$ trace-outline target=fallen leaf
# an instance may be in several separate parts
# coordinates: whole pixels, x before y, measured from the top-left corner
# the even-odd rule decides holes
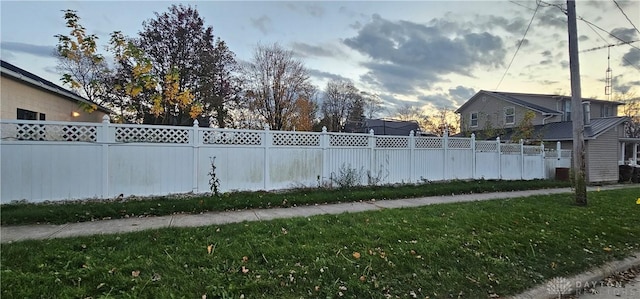
[[[95,288],[98,289],[99,289],[105,285],[105,283],[101,283]]]
[[[201,297],[201,299],[207,299],[207,295],[205,294],[204,293]]]
[[[140,273],[140,271],[138,270],[134,270],[136,271],[132,271],[131,275],[135,278],[135,277],[139,277]]]
[[[213,249],[213,244],[211,244],[207,246],[207,250],[208,254],[211,254]]]
[[[609,252],[613,250],[609,247],[604,247],[603,250],[607,252]]]
[[[366,277],[364,276],[360,276],[359,280],[362,282],[365,282],[366,281]]]
[[[353,255],[353,256],[355,259],[359,259],[361,256],[362,255],[358,252],[354,252]]]
[[[243,273],[245,274],[249,272],[249,269],[244,266],[243,265],[241,270],[242,272]]]
[[[320,290],[320,286],[315,286],[314,290],[317,292]]]
[[[249,259],[247,256],[243,256],[242,259],[242,260],[245,264]]]

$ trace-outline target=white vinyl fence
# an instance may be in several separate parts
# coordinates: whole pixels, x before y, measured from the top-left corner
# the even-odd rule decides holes
[[[477,141],[473,138],[398,136],[378,136],[363,134],[217,129],[213,128],[187,127],[112,124],[106,119],[101,123],[85,123],[9,120],[0,120],[1,130],[0,152],[1,156],[1,204],[23,199],[31,202],[72,199],[97,198],[137,195],[141,196],[191,192],[198,193],[208,192],[212,160],[215,156],[215,173],[220,182],[220,191],[245,190],[270,190],[300,187],[313,187],[329,184],[345,169],[351,169],[360,174],[360,184],[386,184],[457,179],[502,179],[511,180],[548,178],[548,167],[558,167],[545,159],[543,146],[524,146],[520,144],[503,144],[498,141]]]

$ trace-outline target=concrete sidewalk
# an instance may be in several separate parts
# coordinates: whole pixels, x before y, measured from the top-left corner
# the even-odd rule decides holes
[[[181,214],[164,216],[105,220],[89,222],[71,223],[60,225],[38,225],[4,226],[0,227],[0,243],[7,243],[25,240],[35,240],[104,234],[111,234],[133,232],[168,227],[194,227],[251,221],[259,221],[283,218],[304,217],[327,214],[353,213],[357,212],[396,208],[415,207],[435,204],[500,199],[531,196],[536,195],[556,194],[572,192],[570,188],[550,189],[489,193],[470,194],[447,196],[439,196],[407,199],[372,201],[295,207],[222,212],[212,212],[200,214]],[[603,187],[590,187],[589,190],[606,190],[622,188],[631,185],[614,185]]]

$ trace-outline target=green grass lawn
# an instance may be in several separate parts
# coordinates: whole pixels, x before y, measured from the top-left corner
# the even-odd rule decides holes
[[[612,191],[590,192],[588,207],[576,207],[570,194],[539,196],[515,199],[435,205],[418,208],[396,209],[337,215],[330,215],[195,228],[173,228],[118,235],[109,235],[38,241],[27,241],[1,245],[1,298],[200,298],[206,294],[207,298],[284,298],[423,298],[486,298],[493,294],[503,296],[516,294],[554,277],[572,275],[609,261],[623,258],[640,249],[640,205],[636,204],[640,188],[628,188]]]
[[[347,202],[376,199],[392,199],[428,196],[505,191],[568,187],[568,182],[544,180],[515,181],[479,180],[477,181],[454,181],[415,185],[360,187],[345,189],[301,189],[284,192],[242,192],[226,193],[219,197],[206,196],[179,198],[169,196],[149,199],[102,202],[91,201],[45,204],[12,203],[0,206],[0,224],[7,225],[44,223],[57,224],[105,219],[115,219],[128,217],[168,215],[178,213],[198,213],[210,211],[220,211],[259,208],[286,207],[301,205]]]

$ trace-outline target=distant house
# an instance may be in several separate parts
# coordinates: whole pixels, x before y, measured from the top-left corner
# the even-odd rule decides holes
[[[545,142],[561,142],[562,149],[572,149],[572,116],[571,97],[567,96],[485,91],[481,90],[455,111],[460,114],[462,130],[471,133],[475,133],[479,138],[492,139],[499,137],[503,140],[510,140],[527,112],[533,112],[532,122],[533,130],[532,139]],[[619,176],[618,166],[627,163],[637,164],[637,158],[633,158],[631,162],[627,161],[629,157],[637,157],[640,139],[626,138],[624,129],[625,123],[630,120],[625,117],[617,117],[618,106],[624,104],[619,102],[590,99],[583,99],[583,105],[589,113],[585,115],[585,128],[584,132],[587,167],[587,178],[589,182],[610,182],[617,181]],[[632,152],[625,151],[625,144],[633,143]]]
[[[345,126],[345,132],[358,133],[369,133],[371,129],[374,131],[374,135],[387,135],[408,136],[412,130],[416,136],[420,131],[419,124],[415,121],[405,121],[389,119],[365,119],[363,123],[358,125],[354,125],[348,122]]]
[[[14,65],[0,60],[1,64],[0,97],[0,119],[13,119],[59,121],[90,122],[101,122],[103,116],[111,112],[106,108],[102,107],[75,93]],[[82,106],[97,108],[92,112],[87,112]]]

